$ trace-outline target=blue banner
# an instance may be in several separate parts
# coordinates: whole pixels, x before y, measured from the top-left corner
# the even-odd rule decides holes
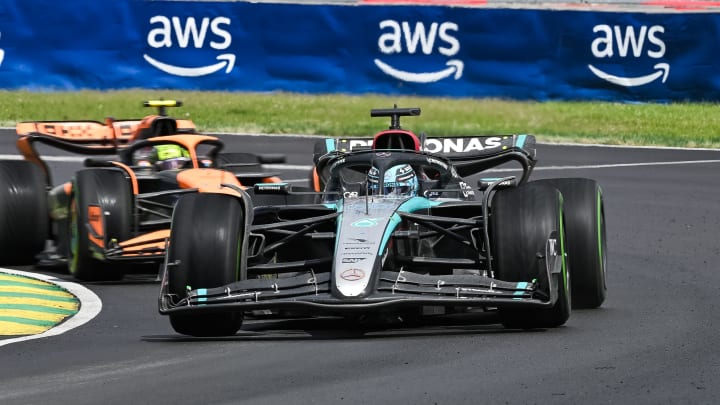
[[[193,1],[45,1],[5,0],[0,7],[0,88],[42,90],[115,89],[131,88],[238,91],[282,91],[312,93],[367,93],[462,97],[491,97],[540,100],[720,101],[720,15],[712,13],[663,13],[467,8],[463,7],[366,5],[315,5]]]

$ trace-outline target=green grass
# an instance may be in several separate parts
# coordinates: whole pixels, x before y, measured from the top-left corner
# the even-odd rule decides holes
[[[154,112],[141,106],[143,100],[163,98],[183,100],[185,106],[169,111],[172,116],[193,120],[202,132],[218,132],[368,136],[389,125],[387,118],[370,118],[370,108],[422,107],[421,117],[407,117],[401,121],[403,127],[417,132],[424,131],[430,136],[453,136],[522,133],[534,134],[540,142],[569,142],[623,145],[640,145],[720,148],[720,105],[708,103],[633,104],[601,102],[527,102],[492,99],[469,99],[369,95],[365,96],[293,94],[289,93],[193,92],[146,90],[126,90],[107,92],[93,91],[38,93],[9,91],[0,91],[0,126],[14,126],[17,121],[40,120],[103,120],[107,115],[119,118],[138,118]]]

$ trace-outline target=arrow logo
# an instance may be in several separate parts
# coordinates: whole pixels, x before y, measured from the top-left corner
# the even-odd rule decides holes
[[[437,72],[419,73],[407,72],[396,69],[376,58],[374,62],[379,69],[385,73],[397,79],[408,82],[423,83],[429,83],[438,81],[447,78],[454,74],[454,79],[457,80],[461,78],[464,65],[462,61],[458,60],[450,60],[445,64],[449,67]]]
[[[170,65],[156,60],[146,54],[143,56],[146,61],[158,69],[173,75],[187,77],[196,77],[208,75],[216,72],[226,67],[225,71],[228,75],[232,70],[235,63],[235,54],[222,54],[217,57],[218,63],[207,66],[193,68],[189,68]]]
[[[626,87],[631,87],[644,85],[652,82],[662,76],[662,83],[666,83],[670,68],[669,64],[665,63],[659,63],[653,66],[658,71],[644,76],[633,78],[620,77],[606,73],[589,64],[588,67],[598,77],[614,84]]]

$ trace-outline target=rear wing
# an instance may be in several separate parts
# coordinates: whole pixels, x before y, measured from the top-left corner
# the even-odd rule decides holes
[[[143,107],[157,108],[157,115],[148,115],[141,119],[116,119],[110,116],[103,122],[87,120],[66,121],[31,121],[21,122],[16,125],[16,132],[19,137],[33,137],[39,139],[46,138],[48,144],[78,153],[84,153],[82,146],[87,147],[87,153],[93,154],[96,148],[120,147],[136,140],[152,137],[196,132],[196,128],[193,122],[189,120],[178,120],[167,115],[167,109],[173,107],[179,107],[184,104],[179,100],[160,100],[143,101]]]
[[[465,176],[477,173],[509,161],[518,161],[526,172],[525,181],[529,175],[536,162],[536,138],[532,135],[490,135],[488,136],[447,137],[435,137],[421,139],[421,153],[428,153],[443,156],[452,162],[460,176]],[[329,138],[316,143],[314,153],[314,160],[316,164],[320,157],[328,153],[347,153],[355,151],[372,149],[373,138]]]
[[[44,136],[71,143],[91,147],[123,146],[139,138],[139,133],[148,119],[130,119],[116,120],[109,117],[104,124],[98,121],[43,121],[21,122],[16,125],[16,134],[21,137],[30,135],[37,136]],[[193,122],[188,120],[177,120],[177,133],[186,133],[195,131],[195,126]]]
[[[59,140],[79,144],[84,144],[90,146],[115,146],[128,143],[133,134],[133,129],[137,128],[141,120],[123,120],[119,121],[109,120],[111,122],[103,123],[96,121],[45,121],[21,122],[16,125],[16,131],[18,136],[45,136],[55,138]]]
[[[452,160],[463,160],[480,158],[494,155],[509,150],[521,150],[531,156],[535,157],[535,137],[531,135],[499,135],[495,136],[440,137],[425,138],[421,142],[421,151],[441,155]],[[373,138],[329,138],[317,143],[315,150],[317,156],[336,151],[344,153],[361,150],[368,150],[372,148]]]

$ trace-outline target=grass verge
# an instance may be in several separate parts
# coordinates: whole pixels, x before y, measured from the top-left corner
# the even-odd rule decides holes
[[[712,103],[633,104],[602,102],[543,102],[490,99],[448,98],[369,95],[360,96],[340,95],[315,95],[278,92],[272,93],[210,92],[136,89],[138,90],[107,91],[51,92],[0,91],[0,126],[14,126],[17,121],[46,120],[102,120],[107,116],[119,118],[138,118],[155,112],[142,107],[142,101],[161,98],[182,100],[185,106],[169,111],[170,115],[193,120],[202,132],[216,132],[369,136],[388,125],[387,119],[370,118],[370,108],[388,108],[396,104],[400,107],[421,107],[421,117],[406,118],[401,122],[404,128],[434,136],[454,136],[523,133],[533,134],[542,142],[565,142],[634,145],[720,148],[720,105]]]

